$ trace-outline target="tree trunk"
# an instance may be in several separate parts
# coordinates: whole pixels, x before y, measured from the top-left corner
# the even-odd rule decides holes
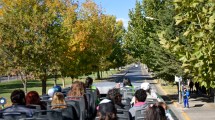
[[[55,78],[54,83],[55,87],[57,84],[57,79]]]
[[[62,85],[64,89],[65,87],[65,77],[62,77]]]
[[[24,91],[27,95],[27,79],[24,79],[23,85],[24,89]]]
[[[215,104],[215,88],[213,88],[213,90],[214,102]]]
[[[103,72],[101,70],[101,80],[103,77]]]
[[[100,74],[99,70],[98,72],[97,70],[97,79],[101,80],[99,79],[101,79]]]
[[[44,75],[44,78],[42,80],[42,95],[46,94],[46,77]]]
[[[24,75],[20,72],[19,73],[21,77],[21,81],[23,85],[24,91],[27,95],[27,80],[26,75],[22,76]],[[25,77],[25,78],[24,79],[24,77]]]
[[[72,84],[74,81],[74,76],[70,76],[72,80]]]

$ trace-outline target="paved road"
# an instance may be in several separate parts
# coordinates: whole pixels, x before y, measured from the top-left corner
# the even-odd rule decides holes
[[[128,69],[121,73],[117,74],[115,74],[112,76],[110,77],[112,78],[111,81],[104,81],[100,83],[96,83],[94,84],[99,90],[101,94],[106,94],[108,90],[114,87],[115,87],[116,83],[121,83],[122,83],[122,81],[124,77],[125,79],[125,77],[130,79],[133,86],[141,88],[140,87],[141,83],[145,81],[146,80],[151,83],[155,82],[154,81],[148,74],[147,69],[142,70],[144,69],[140,65],[137,67],[136,67],[132,65],[128,67]],[[122,88],[122,84],[121,84],[121,86]]]
[[[106,94],[108,90],[116,86],[116,82],[122,82],[122,79],[125,77],[130,79],[133,86],[141,88],[140,87],[141,83],[145,82],[149,82],[151,85],[152,91],[153,91],[160,94],[165,95],[161,93],[163,92],[163,90],[159,85],[158,87],[157,81],[153,79],[152,78],[149,74],[147,69],[144,69],[145,67],[138,65],[140,66],[136,67],[132,66],[128,67],[128,69],[123,72],[119,74],[116,74],[110,77],[114,78],[113,79],[113,81],[106,81],[99,83],[95,83],[95,86],[97,86],[101,93],[102,94]],[[178,108],[174,107],[174,106],[171,102],[170,109],[174,109],[172,111],[178,115],[175,115],[175,120],[178,120],[179,117],[179,120],[184,120],[184,119],[181,112]],[[163,96],[161,97],[166,97],[164,96]]]

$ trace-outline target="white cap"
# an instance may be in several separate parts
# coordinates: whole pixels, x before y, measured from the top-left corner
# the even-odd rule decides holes
[[[103,99],[102,102],[101,100],[99,104],[108,103],[112,101],[108,99]]]
[[[149,90],[150,88],[150,83],[146,82],[145,82],[141,84],[141,88],[145,90]]]
[[[48,91],[48,95],[51,97],[54,95],[55,91],[55,89],[54,88],[50,88]]]

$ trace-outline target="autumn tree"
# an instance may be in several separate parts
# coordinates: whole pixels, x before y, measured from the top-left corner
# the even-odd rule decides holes
[[[113,16],[104,14],[101,8],[91,0],[87,0],[86,2],[82,3],[77,15],[77,20],[73,29],[73,35],[71,39],[70,40],[68,53],[67,51],[66,55],[67,61],[71,61],[70,73],[68,70],[68,75],[71,76],[76,76],[93,72],[98,72],[107,69],[109,64],[112,64],[106,59],[109,57],[113,50],[113,45],[118,38],[117,35],[120,27],[116,20],[117,19]]]
[[[75,10],[72,3],[68,0],[48,0],[44,1],[38,0],[14,0],[16,1],[1,0],[0,2],[1,6],[0,11],[1,15],[0,24],[0,44],[1,54],[6,55],[3,59],[3,65],[5,68],[12,67],[18,69],[24,76],[31,73],[36,77],[40,78],[42,82],[42,93],[45,94],[46,92],[46,81],[49,76],[52,75],[54,70],[58,68],[60,61],[60,59],[65,51],[69,39],[68,34],[69,33],[71,34],[69,26],[71,25],[70,22],[73,21],[75,14]]]

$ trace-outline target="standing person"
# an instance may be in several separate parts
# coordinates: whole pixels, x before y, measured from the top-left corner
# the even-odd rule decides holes
[[[134,87],[131,83],[130,79],[129,78],[125,78],[124,80],[123,78],[123,86],[124,88],[128,88],[131,89],[132,92],[134,92]]]
[[[189,108],[189,101],[190,93],[189,92],[185,87],[183,91],[182,90],[182,94],[184,101],[184,109],[185,107]]]
[[[195,82],[196,94],[199,94],[199,82]]]
[[[23,90],[14,90],[11,94],[10,98],[12,103],[12,106],[10,106],[0,111],[1,112],[11,112],[15,111],[22,112],[26,113],[26,117],[32,117],[33,115],[33,110],[29,108],[26,107],[26,103],[25,94]],[[1,115],[0,118],[2,117]]]
[[[194,84],[192,80],[190,80],[189,84],[190,92],[192,93],[193,92],[193,88]]]
[[[28,107],[33,108],[33,107],[29,105],[39,105],[41,109],[42,110],[46,110],[46,103],[45,102],[41,102],[38,92],[34,91],[29,91],[31,92],[28,92],[25,98],[26,100],[26,106],[30,106]]]
[[[96,90],[97,94],[97,97],[96,104],[99,104],[100,100],[100,93],[97,87],[93,85],[93,79],[91,77],[87,77],[85,81],[85,88],[89,88],[93,90]]]
[[[146,108],[145,109],[149,106],[148,105],[145,101],[147,97],[146,91],[142,89],[140,89],[136,91],[134,95],[135,97],[135,101],[134,106],[129,109],[130,114],[131,113],[133,120],[135,117],[135,112],[138,110]]]

